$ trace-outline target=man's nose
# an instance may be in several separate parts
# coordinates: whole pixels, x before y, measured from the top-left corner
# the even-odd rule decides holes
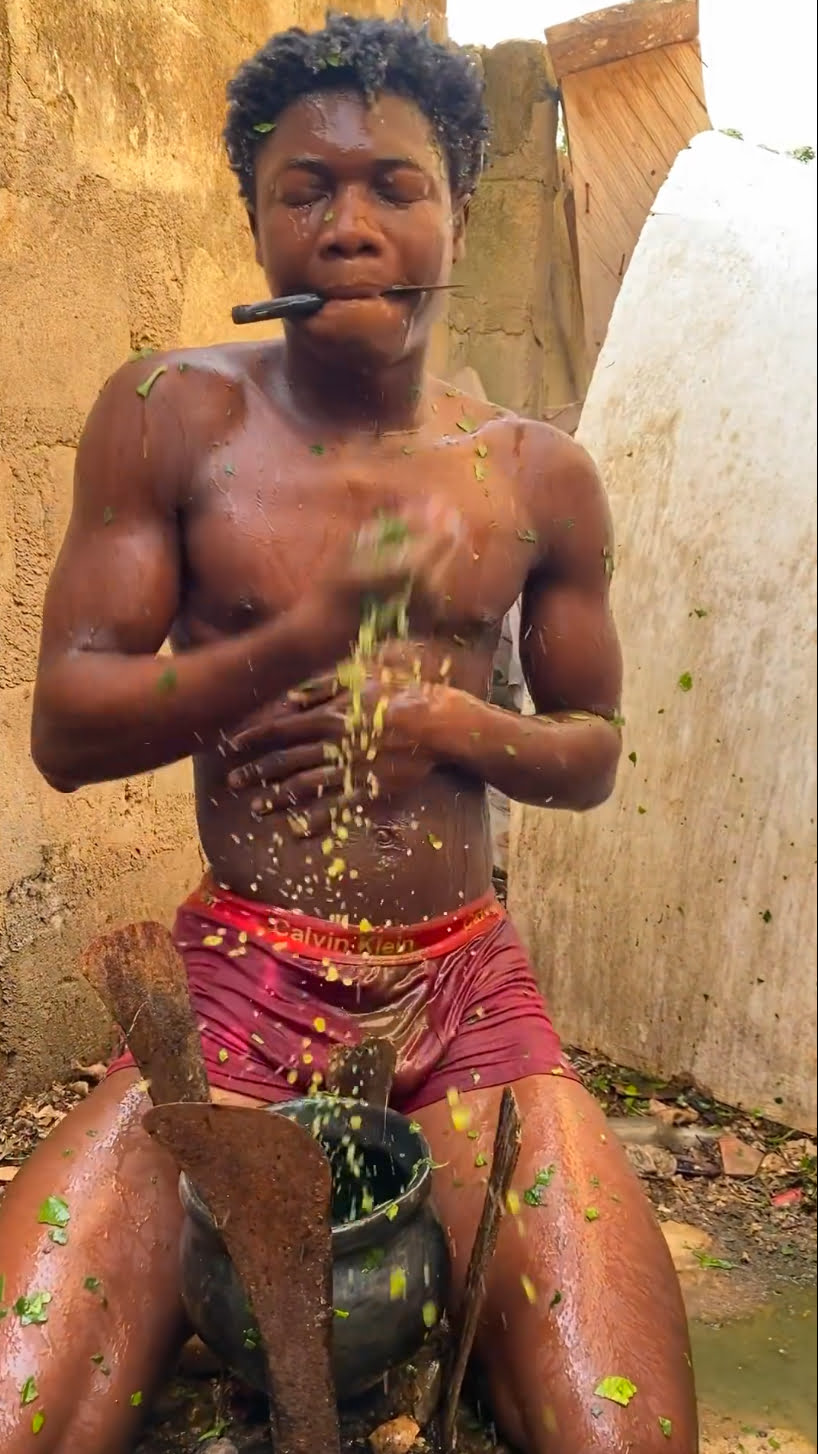
[[[319,255],[324,259],[353,258],[361,256],[377,256],[382,252],[383,242],[381,233],[372,215],[372,202],[357,188],[340,189],[325,215]]]

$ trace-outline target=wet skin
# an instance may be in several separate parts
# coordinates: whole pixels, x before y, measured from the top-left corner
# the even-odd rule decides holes
[[[608,606],[611,540],[605,499],[591,462],[569,438],[448,391],[423,373],[434,298],[339,297],[280,344],[256,343],[157,356],[129,364],[105,387],[79,448],[74,513],[46,602],[33,731],[34,757],[51,783],[65,791],[194,755],[198,820],[203,847],[220,881],[258,900],[403,924],[450,910],[486,891],[491,879],[484,782],[528,803],[584,809],[606,798],[616,773],[621,660]],[[517,1181],[520,1197],[544,1166],[557,1168],[542,1204],[504,1221],[479,1341],[499,1426],[528,1454],[694,1453],[698,1442],[684,1316],[674,1272],[651,1212],[590,1095],[565,1079],[539,1076],[517,1083],[525,1130]],[[11,1184],[1,1214],[6,1304],[42,1288],[53,1292],[45,1326],[23,1327],[13,1313],[0,1322],[0,1446],[10,1454],[30,1449],[32,1413],[46,1412],[37,1450],[107,1454],[130,1448],[143,1410],[183,1335],[176,1266],[179,1219],[175,1171],[138,1124],[144,1103],[130,1072],[119,1072],[67,1118]],[[310,97],[288,109],[259,154],[253,232],[271,292],[372,293],[393,282],[442,282],[462,246],[464,199],[453,199],[426,122],[407,102],[387,96],[369,111],[352,95]],[[346,700],[340,691],[287,701],[288,690],[332,670],[353,639],[361,601],[344,576],[351,538],[380,509],[425,521],[437,543],[414,561],[409,640],[388,647],[388,682],[376,667],[371,700],[388,699],[373,800],[367,759],[354,763],[353,782],[367,825],[350,833],[343,881],[326,881],[319,842],[343,786],[324,752],[343,737]],[[419,1113],[437,1162],[437,1204],[453,1241],[456,1289],[462,1285],[483,1191],[500,1089],[466,1096],[477,1140],[455,1130],[446,1104]],[[484,703],[502,617],[523,591],[522,657],[538,717],[520,720]],[[72,1208],[68,1244],[56,1247],[36,1218],[42,1200],[57,1193]],[[593,1396],[598,1382],[612,1374],[632,1379],[639,1391],[626,1409]],[[177,656],[172,671],[153,657],[169,634]],[[21,1408],[19,1388],[33,1375],[39,1397]],[[143,398],[136,391],[159,366],[165,368]],[[107,1305],[83,1283],[99,1277]]]

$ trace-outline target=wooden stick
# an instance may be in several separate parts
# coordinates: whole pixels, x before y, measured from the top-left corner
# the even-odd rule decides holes
[[[513,1090],[508,1085],[503,1092],[493,1150],[491,1169],[482,1213],[469,1262],[464,1291],[459,1332],[450,1363],[440,1424],[440,1437],[443,1454],[453,1454],[456,1447],[456,1420],[461,1389],[473,1343],[484,1298],[486,1274],[493,1255],[505,1203],[520,1152],[522,1128],[519,1110]]]

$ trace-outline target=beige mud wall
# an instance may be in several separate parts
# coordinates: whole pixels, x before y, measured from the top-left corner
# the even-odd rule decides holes
[[[624,755],[614,796],[605,806],[586,816],[513,810],[509,899],[565,1039],[651,1072],[690,1074],[717,1096],[808,1130],[816,1125],[816,736],[815,571],[816,363],[815,168],[708,131],[680,155],[658,197],[624,279],[583,412],[578,436],[596,458],[610,491],[617,538],[614,605],[626,655]]]
[[[103,382],[135,346],[203,343],[232,335],[229,306],[261,291],[241,208],[220,147],[225,83],[235,67],[275,29],[291,23],[321,24],[325,7],[316,0],[182,0],[140,6],[129,0],[0,0],[0,721],[0,1107],[105,1047],[108,1028],[98,1005],[75,974],[78,954],[91,936],[109,924],[144,916],[166,920],[200,871],[187,765],[61,798],[40,780],[29,759],[29,719],[43,593],[69,515],[74,451],[85,416]],[[398,4],[346,4],[353,12],[395,14]],[[439,32],[444,5],[415,5],[414,19],[432,10]]]
[[[449,365],[453,374],[466,367],[475,369],[490,400],[535,418],[556,416],[561,407],[583,400],[588,379],[579,286],[566,223],[557,144],[558,94],[544,44],[512,41],[478,53],[484,69],[492,131],[489,164],[470,210],[466,257],[455,274],[460,287],[450,301]]]

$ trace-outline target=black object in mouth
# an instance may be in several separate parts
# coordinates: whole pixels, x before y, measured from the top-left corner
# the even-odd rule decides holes
[[[238,325],[280,320],[289,320],[308,317],[318,312],[330,298],[316,293],[304,293],[284,296],[251,304],[237,305],[231,310],[234,324]],[[428,285],[398,284],[383,291],[379,296],[389,297],[405,293],[417,293],[448,290],[458,285],[454,284],[432,284]]]

